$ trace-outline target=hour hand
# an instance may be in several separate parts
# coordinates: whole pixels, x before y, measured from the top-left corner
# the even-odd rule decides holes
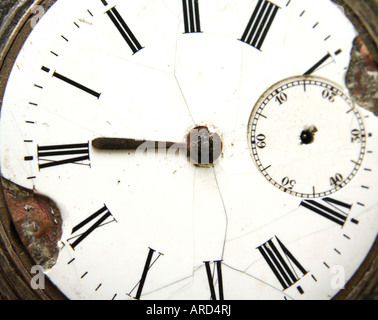
[[[190,162],[199,167],[212,165],[220,157],[222,150],[222,142],[220,137],[218,134],[209,132],[208,128],[200,126],[195,128],[189,132],[185,143],[181,143],[162,141],[140,140],[125,138],[114,138],[100,137],[92,140],[92,145],[95,149],[112,151],[119,150],[132,150],[136,151],[155,150],[160,150],[164,149],[173,152],[184,150]]]
[[[114,138],[100,137],[92,140],[92,146],[97,149],[100,150],[137,150],[141,148],[146,149],[155,149],[155,150],[164,148],[168,150],[173,147],[180,149],[186,149],[186,144],[182,143],[168,142],[156,141],[144,140],[140,140],[125,138]]]

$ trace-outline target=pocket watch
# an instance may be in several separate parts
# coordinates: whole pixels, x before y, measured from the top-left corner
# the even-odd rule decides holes
[[[378,225],[378,135],[376,29],[375,1],[287,0],[81,0],[16,2],[3,21],[1,29],[1,99],[0,153],[2,187],[1,202],[1,289],[3,298],[151,300],[223,300],[356,298],[375,270],[376,240]],[[38,266],[46,279],[38,289],[30,285],[34,267]]]

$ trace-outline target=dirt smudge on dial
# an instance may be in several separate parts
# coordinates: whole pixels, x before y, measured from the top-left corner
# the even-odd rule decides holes
[[[346,85],[355,103],[378,116],[378,66],[364,43],[359,36],[354,41],[351,54],[351,58],[346,77]]]
[[[85,23],[89,25],[93,25],[94,24],[90,22],[83,18],[80,18],[79,21],[83,23]]]
[[[60,213],[55,203],[45,196],[39,195],[32,190],[26,189],[13,183],[3,178],[1,180],[7,205],[15,228],[23,244],[35,262],[46,270],[51,269],[56,263],[59,253],[59,248],[58,244],[62,235],[62,221]]]

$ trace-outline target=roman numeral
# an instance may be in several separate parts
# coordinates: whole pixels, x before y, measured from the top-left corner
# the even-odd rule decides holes
[[[329,52],[316,63],[307,71],[303,74],[306,76],[306,75],[310,75],[314,72],[320,67],[327,61],[331,58],[332,58],[332,56]],[[338,50],[334,52],[334,55],[336,56],[343,52],[341,51],[343,50],[339,49]]]
[[[223,285],[222,271],[221,269],[222,261],[214,261],[214,267],[216,267],[217,276],[218,292],[219,298],[218,300],[224,300]],[[214,276],[212,272],[211,271],[211,266],[209,261],[203,263],[205,263],[205,264],[207,275],[210,290],[211,296],[211,300],[217,300],[216,294],[215,289]]]
[[[149,250],[145,264],[142,275],[140,280],[134,288],[127,294],[131,297],[133,291],[138,287],[136,294],[134,298],[134,299],[139,300],[140,300],[147,276],[148,273],[150,269],[163,254],[151,248],[149,248]],[[153,260],[155,253],[157,254],[157,257]]]
[[[64,76],[56,72],[54,72],[52,76],[64,82],[93,96],[99,99],[101,95],[101,93],[99,93],[83,85]]]
[[[112,218],[111,222],[116,221],[110,212],[105,205],[102,208],[74,227],[71,234],[72,236],[68,241],[73,250],[78,245],[91,234],[99,227],[105,223],[108,218]],[[83,233],[82,231],[87,225],[88,227]],[[71,244],[70,241],[74,239],[75,239]]]
[[[279,7],[272,3],[268,1],[264,0],[259,0],[257,5],[240,40],[260,50],[263,44],[268,32],[270,29],[278,11]]]
[[[340,226],[344,226],[345,223],[348,217],[348,213],[343,210],[347,209],[350,212],[352,205],[328,197],[321,199],[322,202],[317,201],[313,200],[305,200],[301,202],[300,206],[301,206],[330,220],[340,225]]]
[[[134,54],[136,53],[143,48],[138,41],[124,20],[115,7],[111,8],[106,13],[115,26],[122,36],[123,38],[129,46],[133,53]],[[102,1],[105,6],[109,4],[105,1]]]
[[[52,75],[53,78],[56,78],[64,82],[93,96],[99,99],[101,95],[101,93],[99,93],[65,76],[55,71],[54,71]],[[47,73],[50,73],[50,69],[44,66],[40,69]]]
[[[43,169],[51,167],[58,166],[66,164],[85,164],[82,162],[90,160],[89,155],[89,143],[82,144],[57,145],[47,146],[38,146],[37,148],[39,164],[39,169]],[[71,157],[75,155],[77,157]]]
[[[185,33],[190,33],[201,32],[200,22],[199,9],[198,0],[183,0],[182,3],[183,7],[184,23]]]
[[[275,237],[278,247],[274,244],[273,239],[271,239],[263,244],[262,244],[258,249],[278,280],[281,284],[284,290],[290,287],[304,276],[307,272],[303,267],[287,248],[283,244],[277,237]],[[298,276],[297,272],[302,272],[302,277]],[[299,292],[303,292],[302,288],[298,287]],[[296,269],[292,266],[295,265]]]

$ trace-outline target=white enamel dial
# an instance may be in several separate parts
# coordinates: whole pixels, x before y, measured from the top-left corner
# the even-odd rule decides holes
[[[35,27],[19,55],[9,78],[1,109],[1,173],[4,178],[52,199],[57,205],[63,220],[63,236],[58,244],[60,251],[56,265],[45,273],[69,299],[330,299],[341,289],[335,283],[348,281],[361,264],[374,242],[378,227],[377,213],[378,161],[378,119],[374,114],[352,104],[344,84],[344,80],[356,32],[339,7],[328,0],[61,0],[57,0]],[[190,131],[205,127],[221,139],[222,151],[211,166],[194,166],[184,152],[170,153],[165,149],[142,153],[137,150],[104,150],[91,144],[99,137],[185,143]],[[322,97],[322,85],[308,86],[308,95],[293,88],[281,88],[294,108],[288,116],[268,103],[262,112],[268,119],[256,117],[259,99],[273,85],[294,77],[301,79],[316,78],[337,88],[336,108],[329,111],[330,101]],[[281,185],[296,180],[293,190],[299,197],[280,190],[267,181],[251,150],[251,136],[258,140],[262,133],[276,149],[254,149],[265,167],[275,162],[278,171],[267,171]],[[308,98],[330,117],[303,121],[309,114],[295,112]],[[317,172],[306,171],[299,159],[301,147],[313,147],[313,164]],[[323,134],[327,135],[335,120],[340,127],[340,134],[330,138],[325,150],[317,144]],[[302,131],[314,132],[316,126],[315,142],[300,146]],[[295,142],[284,148],[280,134],[293,129]],[[339,188],[337,173],[350,180]],[[335,269],[341,271],[339,282],[335,281]],[[249,126],[256,118],[256,130]],[[329,185],[333,177],[337,186]],[[309,104],[312,113],[316,106]]]

